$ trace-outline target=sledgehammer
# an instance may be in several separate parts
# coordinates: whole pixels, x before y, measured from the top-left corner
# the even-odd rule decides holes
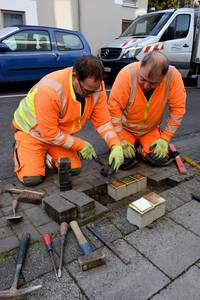
[[[81,231],[77,222],[78,221],[71,221],[70,224],[71,228],[73,231],[75,235],[81,249],[84,255],[78,258],[79,263],[81,271],[86,271],[89,269],[105,264],[105,255],[103,254],[101,249],[100,249],[93,251],[92,250],[89,244]]]
[[[18,281],[21,272],[22,266],[22,265],[25,259],[28,246],[28,243],[30,238],[30,234],[28,233],[23,233],[20,242],[20,246],[17,259],[17,263],[13,282],[11,288],[7,290],[0,291],[0,299],[24,299],[24,296],[28,294],[41,288],[42,286],[43,285],[38,285],[30,287],[19,289],[17,289]]]

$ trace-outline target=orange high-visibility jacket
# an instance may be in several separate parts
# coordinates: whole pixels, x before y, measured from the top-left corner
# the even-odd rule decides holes
[[[107,104],[107,97],[103,81],[103,91],[97,92],[86,98],[85,106],[83,115],[81,117],[81,104],[76,99],[72,83],[72,68],[67,68],[49,74],[44,77],[31,89],[26,98],[22,99],[20,104],[14,115],[14,121],[13,123],[15,127],[46,143],[62,146],[66,148],[78,151],[82,149],[85,141],[72,135],[80,130],[88,118],[89,118],[99,134],[101,135],[110,148],[114,145],[119,145],[120,143],[119,139],[113,127]]]
[[[136,63],[132,63],[123,68],[119,73],[112,87],[109,99],[109,108],[112,118],[112,122],[119,137],[124,138],[130,136],[131,133],[137,137],[146,134],[154,128],[159,127],[167,103],[169,107],[169,117],[166,126],[161,133],[161,138],[162,138],[168,141],[172,138],[180,124],[185,113],[186,99],[186,94],[183,82],[180,74],[174,67],[170,66],[168,73],[164,77],[159,86],[155,88],[148,102],[137,80],[140,67],[140,62]]]

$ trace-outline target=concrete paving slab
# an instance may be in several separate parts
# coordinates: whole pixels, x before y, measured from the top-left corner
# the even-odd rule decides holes
[[[24,264],[23,267],[22,273],[24,277],[26,282],[31,281],[51,271],[53,271],[53,269],[50,258],[45,245],[42,242],[41,244],[33,245],[34,246],[28,249],[28,250],[26,259]],[[57,255],[54,255],[57,267],[59,263]]]
[[[126,219],[127,211],[127,207],[125,207],[113,212],[110,218],[109,218],[112,223],[119,229],[123,236],[124,236],[138,229],[137,228],[135,225],[134,225],[128,222],[127,217]]]
[[[183,272],[200,258],[200,238],[185,229],[171,220],[165,217],[160,219],[152,224],[151,229],[143,228],[142,230],[138,230],[128,235],[125,239],[157,266],[166,274],[171,278],[175,278]]]
[[[80,256],[83,255],[81,251],[77,241],[72,231],[70,229],[67,234],[67,237],[64,245],[63,260],[64,265],[75,260],[76,259]],[[60,256],[60,239],[59,237],[54,240],[54,242],[55,250],[58,256]]]
[[[10,226],[8,225],[4,227],[0,227],[0,237],[1,243],[4,241],[1,241],[8,237],[13,235],[14,234]]]
[[[3,242],[0,243],[0,253],[8,252],[18,247],[19,245],[19,241],[17,237],[15,236],[17,235],[12,235],[6,238],[4,238]]]
[[[199,300],[199,296],[200,276],[200,269],[199,269],[195,266],[193,266],[185,273],[180,277],[178,278],[168,286],[164,289],[157,295],[150,299],[153,300],[188,300],[190,299],[195,300]]]
[[[167,214],[167,217],[169,217],[179,224],[183,225],[184,227],[189,229],[198,235],[200,235],[200,221],[199,223],[200,217],[200,203],[194,200],[191,201],[178,208],[174,211],[170,213]]]
[[[1,208],[3,208],[11,205],[13,198],[11,194],[9,193],[5,193],[1,194],[1,203],[0,201]]]
[[[170,189],[170,193],[171,193],[176,197],[180,199],[185,202],[187,202],[191,201],[191,195],[192,191],[194,193],[200,194],[200,185],[198,181],[197,181],[195,177],[194,179],[187,181],[175,187]]]
[[[85,296],[83,294],[79,288],[70,276],[64,269],[62,278],[58,281],[55,280],[55,276],[53,272],[47,274],[35,280],[27,285],[27,286],[31,285],[35,285],[42,284],[42,288],[36,292],[29,295],[28,298],[30,300],[39,300],[37,299],[44,300],[65,300],[86,300]]]
[[[131,258],[131,262],[129,265],[125,265],[114,255],[110,251],[104,247],[103,250],[106,256],[106,265],[101,266],[90,270],[85,273],[80,271],[77,260],[68,265],[68,268],[70,272],[76,280],[79,285],[83,288],[88,298],[97,300],[108,299],[113,299],[118,300],[125,299],[136,300],[147,299],[157,291],[169,283],[169,279],[157,269],[147,260],[133,248],[123,240],[118,240],[114,243],[116,248],[120,250],[127,258]]]
[[[180,199],[173,195],[170,191],[171,190],[167,190],[167,191],[160,193],[159,195],[165,199],[166,201],[166,211],[169,212],[175,209],[180,206],[181,206],[186,202],[184,202]]]
[[[2,290],[10,288],[13,280],[13,276],[15,269],[16,264],[14,258],[12,257],[7,257],[9,258],[1,259],[0,262],[0,272],[1,276],[0,281],[0,290]]]
[[[3,213],[0,208],[0,219],[3,215]]]
[[[19,238],[23,232],[27,232],[30,233],[30,238],[32,242],[41,239],[41,237],[39,233],[33,225],[27,220],[25,222],[23,219],[23,221],[17,224],[15,224],[12,226],[13,230]]]
[[[59,232],[59,225],[54,221],[52,221],[44,225],[37,227],[37,231],[42,235],[46,234],[44,233],[49,233],[54,234]]]
[[[25,213],[28,217],[32,224],[36,227],[43,225],[50,222],[52,219],[49,217],[48,216],[42,208],[37,206],[35,206],[31,208],[26,210]]]

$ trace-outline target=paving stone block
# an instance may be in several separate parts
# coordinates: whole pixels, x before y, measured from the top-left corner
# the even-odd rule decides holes
[[[199,296],[200,276],[200,271],[197,267],[193,266],[185,273],[180,277],[175,280],[158,294],[151,298],[153,300],[173,300],[177,299],[186,300],[192,299],[193,300],[199,300]]]
[[[117,201],[122,199],[126,197],[127,195],[127,193],[126,184],[119,180],[114,180],[109,184],[108,184],[107,188],[107,192],[110,197]]]
[[[54,234],[52,233],[57,233],[59,232],[59,228],[60,228],[58,224],[54,221],[51,221],[51,222],[41,226],[37,227],[37,230],[41,233],[39,234],[43,235],[48,232],[49,233]]]
[[[184,227],[189,229],[198,235],[200,235],[200,221],[199,223],[200,217],[200,203],[194,200],[193,200],[190,202],[186,203],[182,206],[176,209],[175,211],[168,213],[167,217],[169,217],[179,224],[183,225]]]
[[[15,269],[16,264],[14,258],[12,257],[8,257],[8,258],[0,260],[0,272],[1,276],[0,281],[0,290],[8,289],[10,288],[13,281],[13,276]]]
[[[174,196],[170,191],[171,190],[167,190],[167,191],[160,193],[160,196],[164,198],[165,200],[166,198],[166,211],[169,212],[177,208],[178,207],[183,205],[185,203],[182,200]]]
[[[43,244],[39,244],[35,245],[28,249],[27,256],[23,266],[22,273],[24,277],[26,282],[31,281],[51,271],[53,271],[53,268],[50,257],[47,251],[46,246],[42,243]],[[57,255],[54,252],[54,260],[57,267],[58,267],[59,263],[59,259]],[[54,240],[53,242],[53,248],[54,246]]]
[[[28,218],[35,227],[37,227],[45,224],[50,222],[51,220],[47,215],[44,210],[41,207],[35,206],[29,209],[25,210],[25,214],[26,214]]]
[[[78,213],[83,213],[89,210],[91,210],[95,208],[95,206],[94,199],[93,199],[84,193],[82,192],[77,191],[72,189],[72,190],[61,193],[60,194],[62,197],[76,206],[78,210]]]
[[[138,228],[134,225],[129,223],[127,220],[126,216],[127,212],[127,208],[125,207],[113,212],[111,217],[109,218],[112,223],[119,229],[123,236],[128,234],[136,230]]]
[[[12,225],[13,230],[17,235],[20,238],[23,232],[27,232],[31,234],[30,235],[31,242],[36,241],[40,239],[41,239],[41,237],[39,233],[33,225],[27,220],[25,221],[23,220],[22,222],[15,224]]]
[[[96,211],[95,212],[95,207],[94,209],[86,211],[82,213],[78,213],[78,219],[82,220],[85,219],[90,218],[90,217],[95,215]]]
[[[128,235],[128,236],[124,238],[143,254],[166,274],[171,278],[175,278],[183,272],[196,261],[200,258],[200,238],[185,229],[171,220],[163,218],[158,220],[152,224],[151,229],[147,228],[141,229],[143,230],[138,230]]]
[[[19,242],[16,236],[17,235],[12,234],[14,235],[12,235],[8,237],[4,238],[3,242],[0,243],[0,253],[9,252],[9,251],[14,249],[18,247],[19,246]]]
[[[185,202],[187,202],[191,201],[191,193],[195,193],[200,194],[200,185],[196,179],[192,179],[192,180],[187,181],[175,187],[170,189],[170,193],[171,193],[176,197],[180,199]]]
[[[4,227],[0,227],[0,238],[2,244],[3,242],[3,240],[8,237],[13,235],[13,232],[10,226],[8,225]]]
[[[81,272],[77,260],[67,265],[70,272],[76,280],[79,285],[85,292],[87,297],[90,299],[100,300],[105,299],[113,299],[117,300],[126,299],[133,299],[142,300],[147,299],[163,287],[169,282],[169,279],[157,269],[147,260],[133,248],[123,240],[117,240],[114,244],[117,249],[127,257],[131,259],[131,263],[129,265],[125,265],[110,251],[104,247],[103,251],[106,257],[106,265],[101,266],[87,271],[87,276]]]
[[[13,198],[11,194],[9,193],[3,193],[2,195],[1,193],[0,203],[0,207],[3,208],[8,207],[6,206],[11,206]]]
[[[52,195],[54,196],[49,196],[43,199],[44,208],[48,215],[59,224],[64,221],[68,223],[73,220],[77,218],[77,210],[76,206],[59,195]]]
[[[56,281],[54,272],[49,273],[44,275],[38,279],[34,280],[31,284],[31,285],[35,285],[42,284],[42,288],[34,293],[31,293],[28,297],[28,299],[33,300],[39,299],[42,300],[52,299],[59,300],[63,299],[68,300],[86,300],[85,296],[82,293],[79,288],[74,281],[66,271],[67,270],[63,270],[63,277],[58,280],[60,281]],[[28,284],[27,287],[29,286]]]

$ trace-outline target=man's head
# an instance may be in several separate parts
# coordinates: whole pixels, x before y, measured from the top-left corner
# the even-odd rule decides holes
[[[140,70],[139,72],[138,81],[144,92],[147,92],[156,88],[160,83],[167,72],[169,67],[168,59],[164,55],[157,51],[153,51],[146,55],[141,62]]]
[[[101,62],[97,57],[90,55],[86,56],[84,56],[78,59],[74,65],[73,68],[72,78],[73,82],[73,86],[75,90],[76,93],[83,97],[89,96],[95,92],[98,91],[102,90],[102,82],[104,74],[104,70],[103,66]]]

